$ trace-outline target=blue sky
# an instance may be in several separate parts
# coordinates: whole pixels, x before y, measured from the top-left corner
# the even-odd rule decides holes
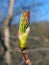
[[[19,22],[19,20],[23,10],[26,9],[28,9],[30,12],[30,21],[35,22],[45,21],[49,21],[49,0],[15,0],[13,14],[13,18],[12,22],[15,23]],[[7,16],[8,12],[9,2],[9,0],[0,0],[0,22],[5,20]]]

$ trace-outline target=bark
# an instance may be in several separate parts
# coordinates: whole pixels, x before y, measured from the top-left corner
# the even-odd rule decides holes
[[[4,23],[4,33],[5,39],[4,37],[5,44],[9,50],[10,46],[10,44],[9,46],[10,42],[10,35],[9,26],[11,22],[12,14],[13,12],[14,0],[10,0],[9,11],[8,15]]]
[[[10,53],[10,48],[11,50],[10,45],[10,34],[9,27],[11,22],[13,10],[14,2],[14,0],[10,0],[9,11],[8,10],[8,15],[5,21],[4,22],[4,41],[5,45],[7,48],[8,49],[5,54],[5,58],[8,65],[11,65],[11,60],[10,56],[11,58]],[[9,60],[10,60],[10,61],[9,62]]]
[[[26,51],[27,50],[21,50],[25,60],[26,64],[27,65],[31,65],[31,62]]]

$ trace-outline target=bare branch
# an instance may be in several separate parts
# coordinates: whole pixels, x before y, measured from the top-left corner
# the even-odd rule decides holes
[[[14,0],[10,0],[9,11],[7,18],[8,19],[6,19],[4,24],[6,25],[4,26],[8,26],[11,21],[9,20],[12,18],[13,8],[14,4]]]
[[[11,51],[10,44],[10,35],[9,26],[11,22],[12,14],[13,12],[14,0],[10,0],[9,10],[7,18],[4,23],[4,37],[5,35],[4,40],[5,46],[6,46],[8,50],[5,52],[5,56],[6,62],[7,64],[11,65],[11,60],[10,49]]]

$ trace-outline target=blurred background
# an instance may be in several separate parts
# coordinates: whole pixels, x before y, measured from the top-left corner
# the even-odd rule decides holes
[[[27,43],[27,52],[29,56],[29,57],[31,60],[32,65],[49,65],[49,0],[14,0],[13,10],[11,24],[9,29],[10,31],[10,44],[12,51],[11,58],[12,56],[12,65],[25,65],[25,64],[22,53],[21,52],[19,46],[19,41],[17,37],[17,35],[19,24],[20,17],[24,9],[25,10],[29,10],[30,12],[30,28],[31,28]],[[9,10],[8,12],[10,0],[0,0],[0,33],[1,31],[3,38],[4,36],[4,30],[3,32],[4,28],[4,23],[8,16],[8,14]],[[0,65],[6,65],[5,62],[3,51],[4,53],[4,51],[2,47],[2,43],[0,41]]]

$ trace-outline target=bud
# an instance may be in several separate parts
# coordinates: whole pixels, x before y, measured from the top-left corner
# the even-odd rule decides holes
[[[24,34],[26,30],[30,23],[29,19],[30,21],[30,12],[28,11],[23,11],[22,15],[20,19],[20,31],[23,35]]]

